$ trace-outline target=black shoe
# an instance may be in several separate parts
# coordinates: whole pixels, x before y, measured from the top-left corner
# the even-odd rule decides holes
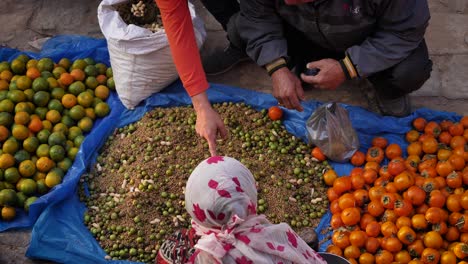
[[[389,116],[402,117],[409,115],[411,112],[411,106],[409,96],[407,95],[393,99],[386,99],[381,96],[380,96],[378,92],[376,92],[376,96],[375,97],[377,105],[383,115]]]
[[[246,54],[246,53],[236,47],[232,45],[230,45],[224,49],[220,49],[216,50],[205,58],[203,60],[203,65],[205,72],[208,76],[213,76],[225,73],[231,69],[240,62],[249,61],[250,59]]]

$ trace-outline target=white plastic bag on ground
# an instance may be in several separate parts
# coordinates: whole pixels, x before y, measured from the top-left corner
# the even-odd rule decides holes
[[[120,3],[128,2],[128,0],[103,0],[98,7],[98,19],[101,30],[107,41],[116,89],[120,99],[125,107],[132,109],[152,94],[160,91],[178,78],[178,75],[171,54],[167,37],[164,30],[160,30],[154,33],[148,29],[131,24],[127,25],[113,6]],[[195,7],[189,2],[189,7],[194,28],[197,45],[200,49],[206,37],[206,33],[203,22],[195,13]]]

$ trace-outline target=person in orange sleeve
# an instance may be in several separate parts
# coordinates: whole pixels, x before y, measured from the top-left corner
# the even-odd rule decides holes
[[[187,0],[155,0],[160,10],[163,24],[166,32],[176,68],[179,74],[181,80],[186,90],[190,96],[197,115],[196,126],[196,130],[198,134],[206,139],[208,143],[210,154],[216,157],[216,139],[218,135],[226,139],[228,132],[219,114],[212,107],[208,99],[206,91],[209,87],[202,64],[198,48],[195,39],[191,17],[189,11]],[[235,0],[203,0],[201,1],[226,30],[231,18],[239,12],[239,3]],[[248,58],[244,53],[237,49],[233,50],[225,49],[222,54],[229,57],[234,64],[243,58]]]

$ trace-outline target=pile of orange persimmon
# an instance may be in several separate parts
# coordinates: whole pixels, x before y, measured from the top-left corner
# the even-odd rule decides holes
[[[348,176],[338,177],[332,169],[323,174],[324,181],[330,186],[327,192],[332,216],[330,224],[333,229],[332,242],[327,251],[344,257],[352,263],[440,263],[444,264],[455,263],[468,263],[468,115],[457,122],[443,121],[439,123],[419,118],[412,120],[413,129],[406,133],[407,147],[405,152],[398,144],[389,144],[388,140],[382,137],[377,137],[372,140],[372,145],[366,153],[356,151],[350,162],[355,166]]]

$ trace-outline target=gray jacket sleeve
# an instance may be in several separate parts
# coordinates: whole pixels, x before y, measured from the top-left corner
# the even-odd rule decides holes
[[[283,35],[283,28],[281,20],[275,10],[275,1],[267,0],[244,0],[239,2],[241,11],[237,24],[241,37],[246,44],[246,52],[258,65],[263,66],[278,58],[287,56],[287,45],[286,40]]]
[[[361,77],[366,77],[372,74],[389,68],[397,64],[409,56],[412,51],[417,48],[420,43],[423,39],[430,17],[428,6],[426,0],[377,0],[372,2],[375,7],[375,14],[378,18],[375,33],[369,37],[360,45],[350,47],[346,52],[356,66],[358,72]]]

